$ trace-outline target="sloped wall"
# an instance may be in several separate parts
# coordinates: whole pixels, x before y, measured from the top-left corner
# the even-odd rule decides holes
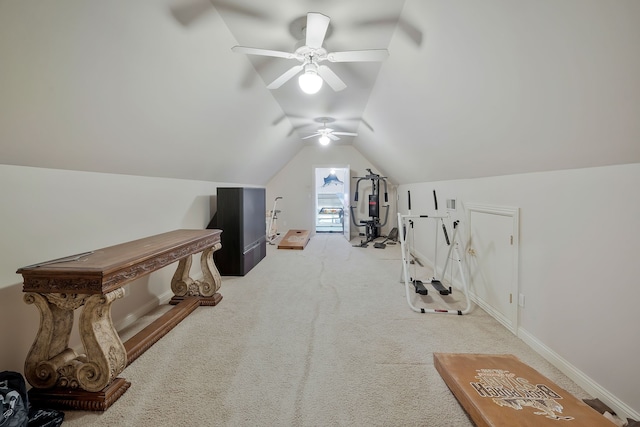
[[[399,186],[400,212],[406,212],[406,191],[412,191],[412,214],[433,210],[432,190],[437,190],[438,199],[457,198],[458,208],[452,217],[462,220],[463,242],[467,240],[465,203],[477,203],[520,208],[519,253],[519,292],[526,296],[526,303],[519,313],[519,335],[586,390],[609,404],[621,414],[627,413],[637,419],[640,412],[640,396],[637,391],[640,383],[640,372],[637,368],[637,356],[640,352],[637,303],[640,299],[637,256],[640,252],[640,233],[636,223],[640,217],[640,200],[634,193],[634,184],[640,182],[640,164],[523,174],[488,178],[421,183]],[[415,242],[420,254],[433,254],[433,242],[426,238]]]
[[[0,369],[22,371],[25,358],[39,327],[39,314],[36,308],[23,302],[22,277],[15,273],[18,268],[39,262],[88,251],[180,228],[204,229],[210,219],[210,202],[218,183],[158,178],[153,178],[0,165],[0,219],[0,254],[0,325],[20,325],[19,331],[8,327],[0,328],[0,340],[2,347],[0,354]],[[176,266],[170,265],[127,286],[127,296],[113,304],[112,316],[115,326],[124,326],[170,297],[170,281]],[[199,277],[199,263],[193,262],[192,277]]]

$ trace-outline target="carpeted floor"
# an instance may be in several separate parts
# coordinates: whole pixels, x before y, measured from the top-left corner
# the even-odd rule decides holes
[[[479,308],[464,316],[421,314],[410,311],[405,298],[404,284],[400,283],[401,264],[399,244],[382,249],[354,247],[339,235],[323,234],[314,236],[304,250],[281,250],[269,245],[267,257],[244,277],[224,277],[221,292],[223,299],[217,307],[200,307],[120,374],[132,383],[130,389],[104,413],[65,411],[65,426],[433,426],[469,426],[473,425],[433,366],[433,352],[472,353],[512,353],[579,398],[590,397],[575,384]],[[455,291],[451,299],[463,306],[463,296]],[[433,297],[413,294],[423,305]],[[166,308],[160,308],[148,316],[147,322]],[[134,330],[122,331],[123,339]]]

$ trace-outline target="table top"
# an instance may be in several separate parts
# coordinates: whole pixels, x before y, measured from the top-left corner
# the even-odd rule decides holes
[[[35,264],[18,269],[17,273],[24,277],[23,292],[68,292],[92,294],[109,292],[127,283],[192,254],[197,253],[220,242],[221,230],[213,229],[180,229],[112,246],[66,257]]]

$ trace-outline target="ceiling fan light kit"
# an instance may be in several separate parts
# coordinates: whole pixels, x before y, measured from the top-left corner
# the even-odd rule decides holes
[[[318,74],[316,64],[310,63],[304,66],[304,73],[300,75],[298,79],[299,85],[302,91],[308,94],[314,94],[318,92],[321,88],[323,84],[323,80]]]

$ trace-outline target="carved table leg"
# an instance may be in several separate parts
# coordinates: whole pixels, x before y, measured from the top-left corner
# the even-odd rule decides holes
[[[34,304],[40,310],[40,327],[37,335],[25,361],[24,373],[27,380],[34,388],[49,388],[57,385],[59,377],[58,370],[63,362],[58,356],[63,355],[62,359],[71,360],[78,356],[69,346],[69,339],[73,324],[74,309],[82,305],[87,295],[56,296],[55,294],[26,293],[23,300],[28,304]],[[55,302],[49,302],[49,296]]]
[[[82,403],[68,405],[62,404],[58,406],[98,410],[106,409],[104,401],[97,403],[94,394],[98,392],[104,394],[126,365],[126,351],[112,323],[111,314],[111,305],[115,300],[124,296],[124,290],[120,288],[104,295],[44,293],[27,293],[24,298],[26,303],[36,305],[41,314],[40,328],[25,362],[25,377],[34,388],[29,392],[35,401],[57,402],[68,401],[70,393],[77,395],[84,395],[85,402],[90,401],[84,407]],[[68,346],[70,333],[73,325],[74,310],[84,305],[79,321],[79,330],[86,354],[78,354]],[[111,403],[129,388],[129,383],[119,378],[116,389],[108,393]]]
[[[218,293],[222,282],[221,277],[213,261],[213,253],[223,247],[218,243],[204,250],[201,255],[200,263],[203,275],[203,280],[195,280],[190,277],[189,273],[192,261],[191,256],[184,258],[180,261],[177,269],[171,281],[171,288],[175,295],[170,302],[172,304],[177,304],[188,297],[198,297],[201,305],[215,306],[222,299],[222,295]]]
[[[124,296],[124,290],[120,288],[112,292],[102,295],[92,295],[86,300],[84,309],[79,320],[79,331],[86,353],[86,362],[79,366],[73,375],[77,380],[80,388],[90,391],[99,391],[112,381],[117,375],[123,371],[127,364],[126,351],[113,325],[111,317],[111,305],[114,300]]]

